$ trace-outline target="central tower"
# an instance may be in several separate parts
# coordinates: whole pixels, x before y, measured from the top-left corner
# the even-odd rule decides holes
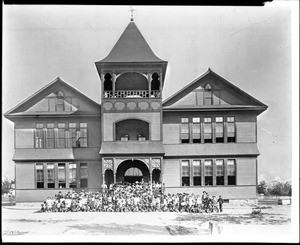
[[[102,157],[103,173],[106,180],[110,178],[105,175],[106,170],[111,169],[114,175],[114,181],[118,181],[116,178],[119,164],[128,159],[142,161],[148,166],[150,174],[150,180],[152,180],[152,166],[151,162],[155,160],[156,168],[161,168],[162,157],[164,153],[162,142],[162,91],[166,72],[167,62],[162,60],[156,56],[140,32],[132,19],[108,55],[103,59],[95,63],[101,82],[101,118],[102,146],[100,152]]]

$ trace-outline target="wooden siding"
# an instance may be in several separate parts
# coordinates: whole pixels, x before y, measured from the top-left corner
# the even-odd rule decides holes
[[[256,158],[237,158],[236,167],[236,175],[237,185],[256,185]]]
[[[237,122],[236,125],[236,134],[237,142],[248,142],[246,143],[252,142],[256,142],[256,122]]]
[[[104,113],[103,116],[103,140],[106,141],[114,141],[114,123],[121,120],[130,119],[138,119],[146,121],[150,123],[150,136],[151,134],[150,140],[160,140],[160,122],[161,124],[160,115],[162,114],[155,112],[157,113]]]
[[[101,188],[102,181],[101,166],[100,162],[88,162],[88,188]]]
[[[16,178],[16,189],[34,189],[35,187],[35,180],[34,175],[35,177],[35,172],[34,163],[30,162],[32,163],[15,163],[15,168],[16,174],[15,172]]]
[[[15,148],[34,148],[34,129],[15,129]]]
[[[166,187],[179,187],[180,185],[180,169],[179,160],[177,159],[164,159],[163,162],[163,182],[164,182]]]
[[[163,124],[163,143],[166,144],[179,144],[180,142],[180,124]]]

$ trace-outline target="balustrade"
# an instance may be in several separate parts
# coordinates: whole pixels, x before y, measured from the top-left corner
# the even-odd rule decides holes
[[[160,92],[161,91],[157,90],[150,91],[150,97],[149,95],[149,91],[147,90],[118,90],[113,93],[113,91],[109,90],[105,90],[104,93],[104,98],[150,98],[156,98],[160,96]]]

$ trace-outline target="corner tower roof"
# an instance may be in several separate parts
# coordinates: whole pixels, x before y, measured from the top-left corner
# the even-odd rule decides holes
[[[144,38],[134,22],[132,20],[126,28],[118,40],[109,54],[103,59],[95,63],[105,63],[136,62],[166,62],[156,56]]]

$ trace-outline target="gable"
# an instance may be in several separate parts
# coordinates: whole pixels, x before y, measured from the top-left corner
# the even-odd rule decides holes
[[[248,94],[232,84],[209,69],[209,70],[199,77],[193,81],[185,87],[163,102],[163,107],[174,108],[192,108],[199,107],[197,108],[222,107],[250,106],[259,107],[267,107],[265,105]]]
[[[5,112],[5,116],[30,115],[57,115],[86,114],[100,114],[100,105],[90,99],[80,92],[61,80],[62,79],[58,78],[53,81],[21,103],[6,113]]]

